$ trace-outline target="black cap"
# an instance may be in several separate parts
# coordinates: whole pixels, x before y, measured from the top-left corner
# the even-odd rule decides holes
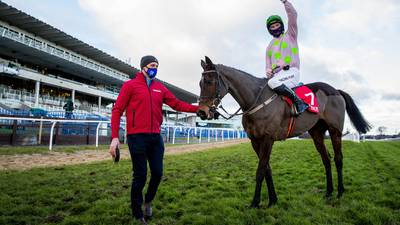
[[[150,55],[146,55],[148,56],[143,56],[141,59],[140,65],[141,69],[148,65],[149,64],[153,62],[156,62],[158,65],[158,61],[154,56]]]

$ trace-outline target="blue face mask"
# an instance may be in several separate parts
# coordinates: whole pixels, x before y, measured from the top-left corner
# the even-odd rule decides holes
[[[157,68],[148,68],[147,73],[147,74],[151,80],[152,79],[155,78],[157,73]]]

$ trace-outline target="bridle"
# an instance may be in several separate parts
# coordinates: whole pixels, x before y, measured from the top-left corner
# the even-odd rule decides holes
[[[202,72],[202,76],[209,73],[216,73],[217,75],[217,80],[216,91],[214,96],[205,96],[200,95],[200,101],[204,99],[212,99],[212,105],[209,109],[214,108],[216,109],[216,106],[220,103],[222,99],[221,94],[221,84],[223,84],[227,91],[228,89],[224,82],[221,80],[219,72],[216,70],[209,70],[207,71]]]
[[[271,97],[264,102],[256,106],[256,104],[258,100],[263,92],[264,89],[268,86],[268,82],[267,81],[258,94],[254,102],[251,107],[247,110],[241,113],[238,112],[242,109],[241,108],[240,106],[236,112],[232,114],[228,113],[222,105],[222,104],[218,107],[220,108],[229,116],[227,117],[226,117],[217,111],[217,105],[222,102],[220,101],[222,100],[221,93],[221,85],[223,85],[228,93],[229,89],[229,88],[221,78],[219,71],[215,69],[211,70],[209,70],[202,72],[202,76],[203,76],[208,73],[216,73],[217,75],[217,80],[216,91],[214,96],[205,96],[200,95],[200,101],[204,99],[212,99],[212,104],[209,108],[210,112],[215,113],[213,114],[217,113],[217,115],[221,115],[224,119],[228,120],[234,117],[235,116],[248,114],[249,115],[253,114],[259,110],[273,101],[277,96],[277,94],[272,95]]]

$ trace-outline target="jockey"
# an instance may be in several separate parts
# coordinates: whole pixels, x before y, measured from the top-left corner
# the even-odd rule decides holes
[[[300,78],[299,68],[300,64],[297,40],[297,13],[292,4],[286,0],[280,0],[284,5],[288,18],[288,28],[286,34],[283,22],[280,16],[276,15],[273,15],[268,18],[266,22],[267,29],[273,38],[267,48],[266,55],[266,74],[269,79],[268,84],[270,88],[274,90],[277,94],[286,96],[294,102],[296,110],[296,115],[299,115],[307,109],[308,105],[299,98],[291,88],[298,86]]]

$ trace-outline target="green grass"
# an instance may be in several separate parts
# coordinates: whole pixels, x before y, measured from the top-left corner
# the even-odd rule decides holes
[[[249,144],[242,144],[228,148],[187,154],[166,156],[164,177],[153,205],[154,217],[150,224],[230,224],[349,224],[367,225],[372,224],[400,224],[400,142],[368,142],[362,143],[344,142],[344,183],[346,191],[341,199],[331,198],[327,199],[323,198],[325,190],[325,174],[320,157],[310,141],[286,141],[275,144],[271,159],[271,163],[278,200],[277,205],[267,209],[267,193],[263,182],[262,203],[259,209],[247,209],[252,199],[255,184],[256,156]],[[34,169],[27,171],[0,171],[0,224],[136,224],[131,218],[129,202],[131,175],[131,161],[125,160],[115,165],[108,161],[84,165]],[[336,186],[336,172],[333,179]]]

